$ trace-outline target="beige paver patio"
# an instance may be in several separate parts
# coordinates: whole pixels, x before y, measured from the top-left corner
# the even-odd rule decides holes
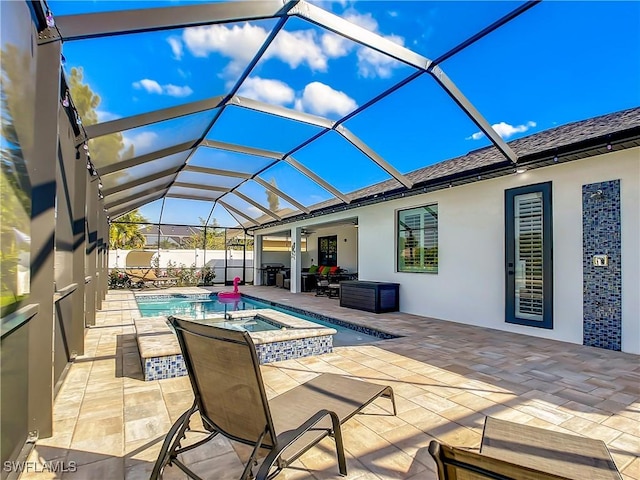
[[[433,480],[437,477],[426,447],[432,437],[457,446],[479,447],[483,422],[487,415],[574,434],[605,440],[625,480],[640,479],[640,357],[633,355],[552,341],[399,313],[377,315],[338,307],[339,300],[305,294],[295,295],[275,287],[241,287],[245,293],[323,313],[352,322],[372,326],[404,337],[361,346],[338,347],[330,354],[262,366],[268,395],[273,396],[289,389],[321,372],[333,372],[393,386],[397,396],[398,416],[360,415],[345,424],[344,436],[350,480],[391,479]],[[22,480],[57,478],[72,479],[147,479],[163,438],[170,425],[191,404],[192,396],[187,377],[147,382],[143,380],[132,320],[140,315],[132,292],[110,291],[97,318],[97,325],[87,330],[85,354],[74,362],[56,399],[54,409],[54,436],[37,442],[30,460],[76,462],[76,472],[23,472]],[[238,478],[249,450],[221,439],[189,453],[196,472],[206,478],[220,480]],[[332,440],[326,439],[279,476],[282,480],[339,478]],[[176,467],[166,469],[165,479],[186,478]],[[364,412],[385,414],[383,402]],[[198,436],[198,424],[194,421],[191,436]]]

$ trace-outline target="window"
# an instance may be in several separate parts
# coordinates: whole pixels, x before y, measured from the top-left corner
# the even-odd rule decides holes
[[[506,322],[552,329],[552,268],[551,195],[551,183],[546,183],[508,190],[505,192],[506,234]]]
[[[398,236],[397,243],[397,264],[399,272],[438,273],[438,205],[429,205],[410,209],[398,211],[397,232]]]

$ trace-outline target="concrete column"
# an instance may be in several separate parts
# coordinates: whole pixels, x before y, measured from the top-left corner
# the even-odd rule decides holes
[[[96,310],[101,310],[103,297],[102,294],[102,258],[103,244],[102,246],[103,239],[102,224],[100,220],[100,213],[98,210],[99,206],[99,202],[96,198],[95,209],[96,240],[95,253],[96,267],[95,280]],[[95,183],[97,184],[97,179]]]
[[[31,437],[45,438],[52,436],[53,388],[54,280],[55,215],[56,183],[56,170],[58,150],[58,117],[60,82],[60,42],[54,42],[36,46],[36,86],[35,95],[36,115],[34,119],[34,148],[28,162],[29,178],[32,186],[31,255],[30,302],[39,304],[38,312],[29,324],[28,397],[28,430]]]
[[[299,227],[295,227],[291,229],[291,250],[290,291],[293,293],[301,293],[301,280],[302,258],[301,241],[302,237],[301,233],[302,229]]]
[[[105,202],[101,201],[100,210],[100,216],[103,227],[103,245],[102,266],[103,270],[101,287],[102,289],[102,299],[105,300],[108,289],[109,276],[108,273],[109,241],[109,224],[104,211],[104,203]]]
[[[262,285],[262,271],[259,270],[261,266],[262,262],[263,235],[255,235],[254,238],[253,263],[254,276],[254,285]]]
[[[97,196],[98,192],[97,181],[96,177],[88,177],[86,203],[87,236],[86,251],[85,276],[91,280],[86,286],[85,297],[85,325],[90,326],[95,325],[96,311],[96,294],[98,286],[98,280],[96,274],[96,260],[97,256],[96,252],[97,246],[97,214],[96,207],[98,199]]]
[[[81,153],[81,158],[74,161],[73,167],[74,172],[72,204],[73,218],[73,236],[74,240],[72,257],[73,265],[73,282],[79,284],[73,295],[72,313],[73,317],[73,325],[71,350],[80,355],[84,355],[84,331],[85,325],[84,318],[85,280],[85,260],[86,242],[85,213],[87,181],[86,157]]]

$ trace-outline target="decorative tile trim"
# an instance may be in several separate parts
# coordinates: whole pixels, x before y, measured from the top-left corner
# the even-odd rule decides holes
[[[333,352],[333,335],[306,338],[255,345],[259,360],[262,364],[329,353]],[[145,381],[158,380],[188,375],[182,354],[168,356],[144,358],[143,370]]]
[[[622,321],[621,229],[620,198],[620,180],[614,180],[582,186],[583,230],[583,345],[621,351]],[[608,266],[594,266],[593,255],[607,255]]]
[[[259,361],[262,364],[305,357],[333,352],[333,335],[327,335],[321,336],[269,343],[256,345],[256,351],[258,355]]]
[[[145,381],[158,380],[188,375],[182,354],[175,355],[158,357],[152,357],[144,359],[143,369]]]

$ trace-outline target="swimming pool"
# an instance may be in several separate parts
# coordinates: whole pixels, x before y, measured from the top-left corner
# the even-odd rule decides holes
[[[158,296],[136,295],[139,309],[143,317],[162,316],[169,316],[174,315],[203,320],[212,316],[222,317],[227,313],[240,310],[250,310],[271,308],[317,324],[337,330],[337,334],[333,337],[333,346],[339,346],[356,345],[379,341],[388,338],[394,338],[394,336],[341,321],[335,320],[331,321],[327,318],[319,318],[304,314],[296,310],[284,308],[278,305],[270,304],[243,296],[239,301],[230,303],[219,302],[215,294],[194,296],[182,295],[168,295]],[[261,328],[260,324],[252,328]],[[248,331],[262,331],[256,329]],[[368,330],[368,332],[358,330]]]

